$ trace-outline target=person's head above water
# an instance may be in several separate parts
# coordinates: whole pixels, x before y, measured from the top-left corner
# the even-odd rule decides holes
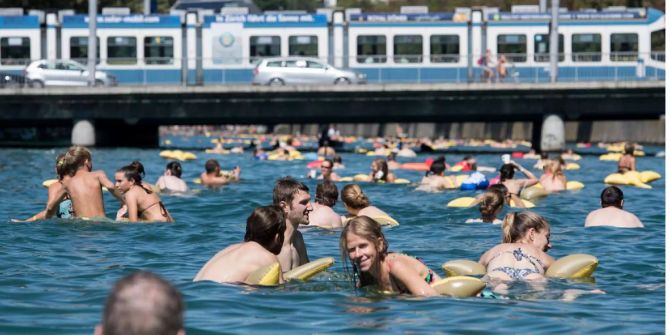
[[[144,174],[144,169],[142,164],[138,161],[134,161],[129,165],[123,167],[117,170],[115,174],[115,187],[119,190],[124,193],[128,191],[132,186],[136,185],[142,187],[142,178]],[[151,190],[144,189],[149,193],[151,193]]]
[[[318,184],[316,188],[315,201],[326,206],[333,207],[337,201],[339,194],[337,187],[334,182],[327,181]]]
[[[247,219],[246,224],[246,232],[244,238],[244,242],[255,242],[259,244],[267,250],[276,255],[280,253],[284,239],[284,232],[286,229],[286,222],[283,210],[279,206],[271,205],[269,206],[257,207]]]
[[[429,174],[438,175],[442,175],[446,169],[445,156],[441,156],[434,160],[431,164],[429,171],[425,172],[427,177]]]
[[[385,159],[381,158],[379,158],[374,160],[371,164],[371,169],[373,173],[373,180],[383,180],[385,181],[388,175],[388,165]]]
[[[624,154],[630,155],[634,155],[635,146],[633,143],[627,142],[624,146]]]
[[[273,190],[273,204],[279,206],[283,209],[287,222],[291,223],[292,225],[309,224],[309,213],[313,209],[310,202],[309,188],[304,184],[291,177],[288,176],[278,179]]]
[[[354,268],[354,273],[361,271],[360,285],[364,286],[373,282],[372,278],[363,274],[372,270],[377,269],[388,253],[389,246],[380,226],[377,222],[366,216],[357,216],[349,221],[347,225],[343,228],[340,238],[340,249],[343,259],[348,259]]]
[[[153,273],[147,272],[136,272],[123,278],[116,283],[107,299],[104,309],[102,323],[95,328],[95,335],[162,335],[185,334],[183,320],[183,306],[182,297],[178,290],[168,282]]]
[[[528,211],[508,213],[502,223],[502,243],[526,243],[534,246],[543,251],[547,251],[551,246],[549,241],[550,231],[549,223],[541,216],[535,213]]]
[[[511,199],[511,195],[508,190],[508,188],[503,184],[499,183],[497,184],[491,185],[488,189],[488,191],[493,192],[498,192],[503,199],[506,204],[510,204],[509,203]]]
[[[220,166],[218,161],[214,159],[209,159],[211,160],[206,161],[205,166],[205,170],[207,174],[218,173],[216,172],[220,171]]]
[[[348,184],[342,189],[341,194],[341,198],[347,209],[360,210],[371,205],[368,198],[362,190],[359,185],[355,184]]]
[[[500,173],[500,181],[502,182],[508,180],[510,180],[514,178],[514,174],[515,168],[513,164],[506,164],[502,165],[499,171]]]
[[[601,193],[601,204],[602,208],[604,208],[612,206],[623,210],[624,195],[621,189],[615,186],[607,186]]]
[[[86,148],[82,146],[72,146],[65,154],[63,160],[65,167],[69,172],[70,175],[74,175],[76,171],[84,167],[86,167],[89,171],[92,170],[92,157],[90,151]]]
[[[57,156],[55,164],[55,168],[57,176],[59,180],[62,180],[65,176],[70,174],[69,167],[66,165],[65,160],[65,154],[63,153]]]
[[[182,168],[181,164],[177,161],[171,161],[173,162],[169,162],[166,166],[166,174],[169,173],[169,174],[178,178],[181,178],[182,172]]]
[[[287,176],[277,180],[274,187],[273,192],[273,205],[279,205],[283,202],[290,204],[293,202],[295,195],[302,191],[308,193],[309,189],[305,184],[289,176]]]
[[[504,203],[504,196],[498,191],[486,191],[480,201],[480,205],[479,209],[484,222],[491,223],[496,219],[496,215],[502,210]]]

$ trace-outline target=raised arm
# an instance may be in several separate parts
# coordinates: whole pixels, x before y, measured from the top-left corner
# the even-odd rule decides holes
[[[538,181],[538,180],[533,173],[514,161],[511,161],[512,164],[529,179],[525,180],[520,180],[518,181],[524,183],[520,186],[523,188],[535,185]]]
[[[109,180],[104,171],[100,170],[101,171],[96,171],[96,175],[100,184],[104,187],[115,197],[122,203],[120,204],[124,204],[124,200],[123,195],[120,191],[115,188],[114,183],[110,180]]]

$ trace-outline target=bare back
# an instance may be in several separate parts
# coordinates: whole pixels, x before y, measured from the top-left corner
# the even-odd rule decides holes
[[[142,220],[147,221],[172,222],[173,220],[169,213],[161,201],[158,195],[150,189],[144,188],[151,186],[147,184],[142,186],[135,185],[125,194],[126,204],[128,207],[128,214],[130,221]]]
[[[608,207],[595,210],[589,213],[585,221],[585,227],[603,226],[607,226],[623,228],[640,228],[644,227],[637,216],[631,213],[613,206]]]
[[[219,252],[208,261],[201,269],[195,277],[194,281],[208,280],[220,283],[240,283],[245,282],[249,275],[260,268],[270,265],[278,261],[276,256],[268,251],[259,244],[255,242],[245,242],[232,245]]]
[[[540,182],[544,189],[549,192],[554,192],[566,190],[567,181],[565,176],[561,175],[555,176],[550,174],[546,174],[540,177]]]
[[[113,185],[105,175],[103,171],[97,171],[91,172],[80,169],[70,178],[64,178],[63,184],[72,201],[72,204],[76,217],[83,218],[105,217],[105,210],[103,201],[102,188],[104,186],[113,189]]]
[[[331,229],[342,228],[342,222],[340,216],[330,207],[322,204],[314,203],[313,206],[313,210],[309,214],[309,226],[317,226],[322,228]]]
[[[553,258],[542,251],[531,245],[523,243],[503,243],[494,247],[481,256],[479,263],[483,265],[487,268],[487,277],[504,280],[531,280],[542,279],[546,269],[554,262]]]

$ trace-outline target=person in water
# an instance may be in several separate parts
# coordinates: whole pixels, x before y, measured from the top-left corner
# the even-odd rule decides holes
[[[367,196],[357,184],[348,184],[341,190],[341,196],[345,209],[349,215],[348,217],[342,217],[343,222],[347,222],[350,217],[361,216],[367,216],[373,218],[390,218],[390,215],[378,208],[371,205]]]
[[[230,246],[219,252],[204,265],[195,277],[194,281],[208,280],[220,283],[244,283],[251,273],[280,261],[277,257],[281,250],[284,240],[284,234],[287,226],[282,207],[271,205],[256,208],[247,219],[244,241]],[[282,275],[279,282],[283,282]]]
[[[321,162],[320,168],[321,172],[321,174],[317,179],[329,181],[338,181],[340,180],[340,176],[339,176],[333,171],[334,167],[334,163],[331,159],[326,159]]]
[[[631,213],[623,209],[624,199],[624,195],[621,189],[615,186],[609,186],[601,192],[601,208],[590,212],[586,218],[585,223],[585,227],[608,226],[623,228],[640,228],[644,227],[638,217]]]
[[[624,146],[624,152],[623,156],[619,159],[618,164],[618,173],[625,173],[631,171],[636,171],[636,159],[634,155],[635,145],[632,143],[626,143]]]
[[[475,219],[468,219],[465,223],[483,222],[485,223],[500,224],[503,222],[496,217],[502,210],[504,206],[505,200],[504,195],[502,192],[495,190],[489,190],[480,197],[478,199],[481,218]]]
[[[156,193],[151,188],[149,184],[143,183],[142,179],[143,171],[143,166],[137,162],[133,162],[133,164],[120,168],[115,174],[115,188],[124,195],[126,205],[117,214],[117,220],[127,215],[129,222],[146,221],[174,222],[174,221]]]
[[[157,180],[156,185],[161,191],[180,192],[187,192],[188,188],[187,184],[181,179],[182,171],[182,167],[180,163],[176,161],[173,161],[168,163],[165,170],[163,175]]]
[[[69,172],[65,169],[65,165],[63,159],[66,154],[59,154],[56,159],[55,165],[55,169],[57,177],[57,182],[51,183],[48,187],[48,198],[47,202],[51,201],[62,188],[63,186],[62,181]],[[74,212],[72,208],[72,203],[68,196],[66,195],[64,200],[59,205],[59,209],[55,216],[66,219],[74,217]],[[46,209],[25,220],[12,219],[11,222],[31,222],[44,219],[46,218]]]
[[[283,271],[288,271],[309,262],[307,251],[302,234],[298,229],[299,225],[309,225],[309,214],[313,209],[310,200],[309,189],[305,184],[287,176],[276,181],[273,191],[273,205],[278,206],[283,210],[286,223],[282,248],[278,256]]]
[[[502,224],[502,243],[488,250],[480,258],[478,262],[487,268],[486,278],[493,280],[507,281],[522,280],[540,280],[544,278],[545,271],[555,260],[545,252],[551,247],[550,240],[550,227],[548,222],[538,214],[527,211],[506,214]]]
[[[444,156],[441,156],[432,162],[429,169],[426,174],[422,179],[420,184],[416,189],[420,191],[437,192],[450,188],[455,188],[458,184],[456,178],[453,176],[445,177],[444,173],[447,167],[446,165]]]
[[[333,182],[325,181],[318,184],[316,188],[315,200],[312,204],[313,209],[309,214],[309,226],[315,226],[328,229],[342,228],[342,223],[341,218],[332,208],[336,203],[339,196],[337,187]]]
[[[117,281],[106,301],[102,318],[102,322],[95,327],[94,335],[185,335],[183,314],[184,306],[181,294],[173,285],[153,273],[141,271],[130,274]]]
[[[540,178],[539,182],[547,192],[556,192],[566,190],[567,184],[567,179],[562,170],[560,163],[556,160],[550,160],[543,166],[544,174]]]
[[[502,165],[500,169],[500,183],[506,186],[508,190],[512,195],[512,199],[517,203],[520,202],[520,196],[522,189],[535,185],[538,181],[534,174],[517,163],[511,160],[510,163]],[[514,179],[515,170],[521,171],[528,179]]]
[[[374,160],[371,164],[371,172],[368,178],[368,181],[373,182],[384,182],[391,183],[395,182],[396,178],[395,174],[389,170],[386,160],[382,158],[379,158]]]
[[[222,186],[231,182],[238,181],[240,180],[240,169],[238,165],[229,173],[223,173],[220,166],[218,161],[214,159],[209,159],[205,164],[205,172],[202,173],[200,178],[201,178],[202,185],[211,187]]]
[[[343,259],[347,259],[352,267],[357,287],[371,286],[381,291],[395,293],[405,293],[420,296],[434,296],[439,295],[431,285],[440,279],[438,275],[416,258],[388,251],[389,246],[380,226],[377,222],[366,216],[358,216],[350,220],[343,229],[340,239],[340,249]]]
[[[122,194],[114,189],[114,184],[109,180],[104,171],[92,171],[92,157],[90,153],[86,148],[79,146],[74,146],[69,149],[63,158],[64,169],[68,170],[68,175],[63,178],[61,182],[63,187],[56,191],[54,195],[48,202],[46,210],[46,218],[52,217],[58,213],[62,201],[69,195],[72,202],[72,208],[74,212],[74,216],[78,218],[105,218],[105,210],[103,200],[102,187],[106,188],[123,204]]]

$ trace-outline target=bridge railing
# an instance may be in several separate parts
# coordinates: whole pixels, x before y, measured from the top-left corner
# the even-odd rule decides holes
[[[365,74],[367,83],[466,83],[481,82],[494,84],[499,83],[545,83],[550,81],[550,70],[549,55],[545,53],[529,54],[506,54],[472,57],[449,54],[412,55],[357,55],[335,60],[332,56],[318,59],[323,63]],[[118,85],[198,85],[251,84],[254,74],[254,66],[262,57],[245,57],[183,59],[168,57],[136,58],[111,58],[98,60],[98,69],[114,76]],[[599,52],[560,54],[558,66],[558,82],[598,81],[654,81],[665,80],[665,52],[660,51],[651,53],[629,52],[603,53]],[[0,89],[3,85],[3,74],[9,74],[15,77],[25,75],[25,66],[33,61],[29,59],[1,59],[0,64]],[[87,73],[81,72],[69,75],[67,85],[86,85]],[[289,75],[299,74],[301,69],[293,63]],[[315,68],[304,68],[304,72],[315,72]],[[75,59],[86,66],[86,59]]]

